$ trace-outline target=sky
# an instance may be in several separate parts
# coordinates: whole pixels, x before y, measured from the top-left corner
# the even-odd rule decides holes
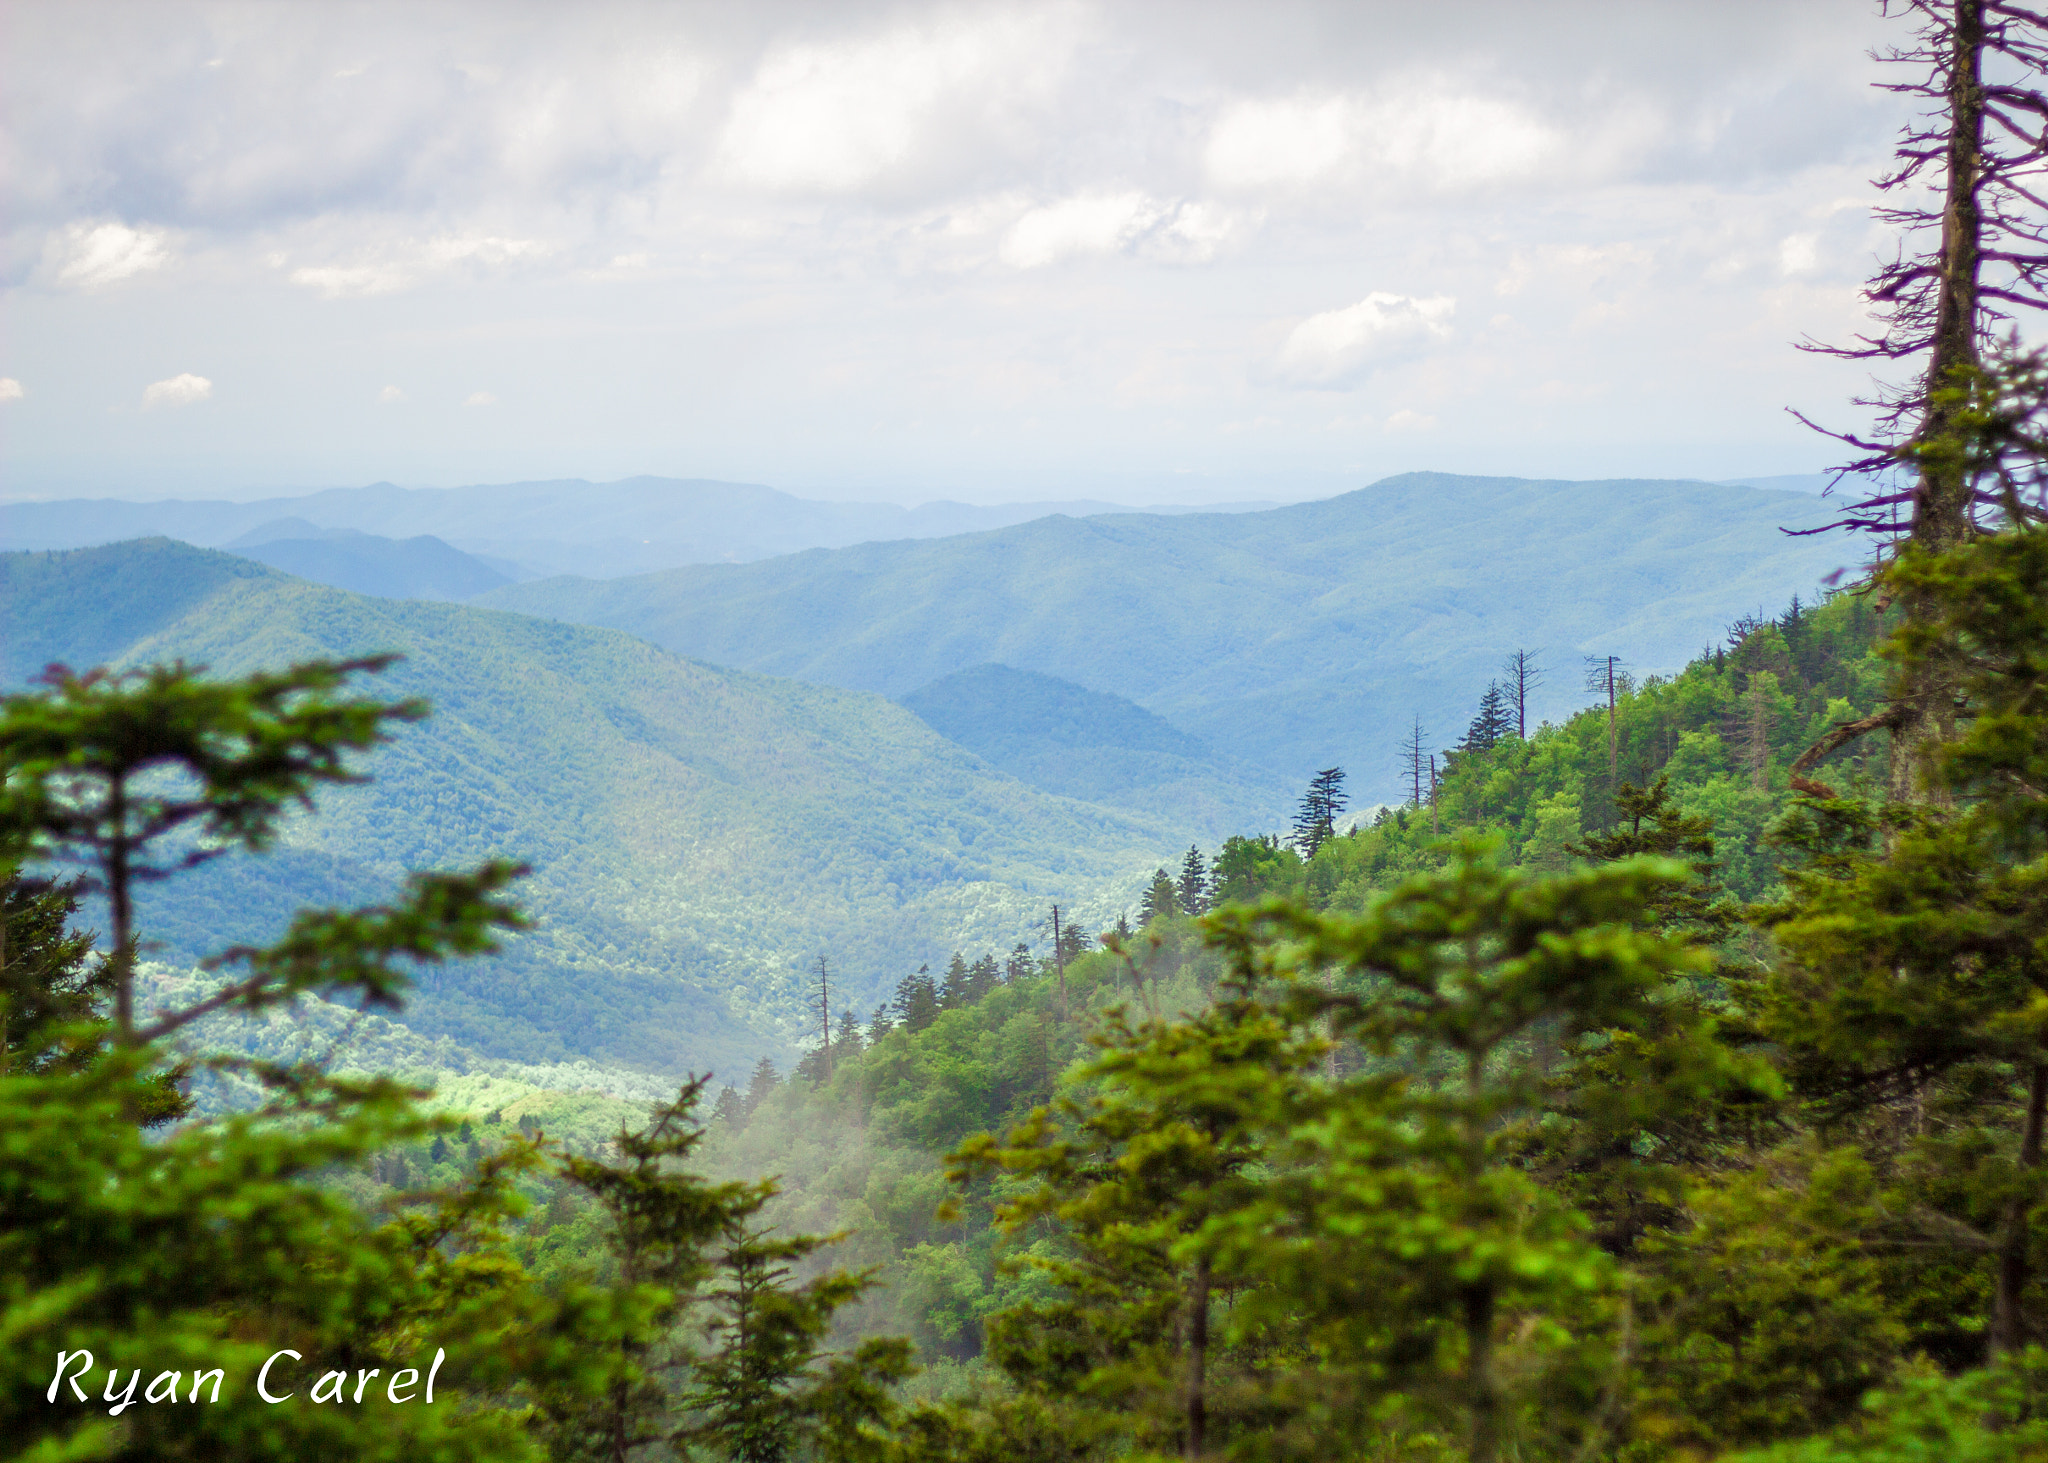
[[[1868,208],[1902,114],[1867,53],[1905,35],[1865,0],[1639,0],[880,4],[179,3],[0,0],[0,496],[239,496],[386,480],[421,485],[648,474],[761,482],[816,497],[993,502],[1094,496],[1134,503],[1313,498],[1413,469],[1539,477],[1738,477],[1818,471],[1834,456],[1786,407],[1853,428],[1865,368],[1795,350],[1798,339],[1844,340],[1863,323],[1857,286],[1892,242]]]

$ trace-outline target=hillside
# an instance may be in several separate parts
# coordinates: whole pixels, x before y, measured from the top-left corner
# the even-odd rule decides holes
[[[355,593],[385,597],[461,601],[512,582],[511,576],[433,536],[421,535],[401,540],[345,529],[318,530],[272,535],[256,530],[227,545],[228,550],[305,579]]]
[[[536,1061],[580,1057],[652,1067],[732,1070],[787,1042],[804,1009],[803,966],[826,951],[849,998],[865,999],[961,943],[1036,942],[1035,921],[1055,898],[1108,921],[1140,877],[1186,837],[1038,791],[999,773],[882,698],[694,664],[624,635],[453,605],[368,599],[295,580],[245,560],[158,540],[64,553],[0,556],[0,616],[10,685],[55,659],[79,666],[186,658],[226,675],[302,659],[393,648],[409,657],[376,687],[378,694],[427,696],[436,714],[375,755],[372,785],[335,793],[267,859],[210,865],[145,904],[142,925],[167,963],[188,961],[231,941],[265,937],[297,903],[380,898],[406,867],[462,865],[498,853],[535,866],[523,895],[538,924],[494,960],[425,976],[405,1020],[425,1037],[449,1036],[491,1057]]]
[[[1417,715],[1430,735],[1449,740],[1469,715],[1469,700],[1513,647],[1539,649],[1550,674],[1531,711],[1553,717],[1579,704],[1580,656],[1615,653],[1640,670],[1674,669],[1736,616],[1811,588],[1846,562],[1838,540],[1783,535],[1779,529],[1825,523],[1829,505],[1809,496],[1682,481],[1543,482],[1412,473],[1333,499],[1235,515],[1060,517],[948,540],[869,544],[742,565],[698,566],[610,582],[549,580],[495,590],[482,602],[565,620],[623,628],[682,654],[803,680],[899,695],[976,664],[997,662],[1124,695],[1227,755],[1268,765],[1295,782],[1333,761],[1346,767],[1360,796],[1389,799],[1397,792],[1396,749]]]
[[[387,483],[254,501],[80,499],[0,504],[0,550],[75,549],[159,534],[206,547],[230,547],[237,538],[281,519],[297,519],[315,537],[321,529],[349,529],[397,539],[433,535],[470,554],[512,562],[512,578],[567,574],[609,577],[692,563],[745,562],[821,546],[841,546],[882,539],[926,538],[992,529],[1062,512],[1075,516],[1126,511],[1113,504],[1087,501],[977,505],[937,500],[911,509],[893,503],[813,501],[761,485],[642,476],[611,483],[559,480],[442,488],[403,488]]]
[[[1208,841],[1243,830],[1285,827],[1300,790],[1268,772],[1225,758],[1168,722],[1123,697],[1090,690],[1054,677],[989,663],[952,674],[898,699],[932,728],[1007,773],[1048,792],[1183,822]]]

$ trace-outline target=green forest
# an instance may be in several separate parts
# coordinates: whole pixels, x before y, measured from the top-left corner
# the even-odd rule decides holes
[[[1339,757],[1307,779],[1288,833],[1257,830],[1162,855],[1138,910],[1110,921],[1045,900],[1042,935],[1018,902],[1145,832],[1037,799],[884,701],[691,665],[623,634],[443,606],[384,606],[373,629],[441,631],[359,650],[363,602],[207,559],[159,541],[130,556],[20,556],[0,569],[43,584],[23,636],[101,645],[112,665],[55,666],[0,702],[0,1457],[25,1460],[688,1460],[692,1463],[1907,1463],[2048,1457],[2048,357],[2004,329],[2007,310],[2048,306],[2048,227],[2027,224],[2047,94],[2048,20],[2005,0],[1919,0],[1905,88],[1926,103],[1884,188],[1906,241],[1865,292],[1880,332],[1838,353],[1911,366],[1845,470],[1839,520],[1865,567],[1816,601],[1760,607],[1673,675],[1639,674],[1615,654],[1493,646],[1449,729],[1402,708],[1404,800],[1354,809]],[[565,958],[491,962],[557,905],[627,897],[633,845],[582,884],[564,876],[612,828],[661,844],[660,800],[707,780],[731,814],[804,786],[752,829],[840,818],[840,922],[807,969],[776,968],[776,1008],[816,1033],[796,1061],[678,1077],[673,1045],[607,1092],[567,1058],[682,1042],[751,1055],[738,1029],[688,1032],[667,966],[628,983]],[[895,949],[854,816],[939,819],[950,787],[999,848],[972,854],[952,821],[916,846],[1022,865],[1003,910],[956,921],[957,950],[847,1004],[841,953]],[[414,730],[440,716],[509,820],[556,766],[629,765],[605,826],[550,823],[568,858],[540,870],[466,835],[452,867],[421,867],[421,827],[478,828],[454,778],[425,778]],[[605,1044],[478,1057],[444,1009],[462,991],[499,1014],[604,1003]],[[376,853],[289,909],[273,877],[324,810]],[[141,578],[92,585],[90,565],[153,564],[227,655],[210,671],[175,657]],[[508,752],[504,668],[540,663],[560,677],[529,687],[588,735]],[[225,913],[203,958],[160,963],[167,892],[198,884]],[[831,802],[886,753],[925,779],[916,807]],[[705,768],[718,721],[780,778]],[[570,670],[597,657],[645,701],[592,700]],[[385,765],[439,798],[358,799]],[[1543,686],[1585,706],[1559,723],[1528,715]],[[1032,839],[996,840],[1006,810],[1031,816]]]

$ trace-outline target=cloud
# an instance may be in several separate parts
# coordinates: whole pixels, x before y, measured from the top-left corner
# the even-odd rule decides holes
[[[396,404],[405,400],[405,394],[402,389],[395,385],[386,385],[379,393],[378,400],[385,404]]]
[[[383,256],[359,263],[305,266],[290,271],[290,282],[320,292],[325,298],[368,297],[411,288],[428,278],[468,264],[489,272],[518,261],[544,258],[555,251],[552,245],[537,240],[491,236],[440,236],[421,243],[412,240],[378,252]]]
[[[1077,256],[1129,253],[1167,262],[1198,263],[1212,259],[1247,220],[1241,213],[1198,201],[1161,202],[1137,192],[1075,196],[1028,211],[1008,229],[998,249],[1000,261],[1018,269],[1038,268]]]
[[[765,54],[748,84],[734,96],[714,149],[710,172],[718,181],[771,191],[846,195],[879,184],[901,187],[943,174],[963,176],[985,167],[1017,130],[1017,112],[1035,113],[1050,103],[1075,41],[1071,10],[1054,5],[1033,11],[984,10],[944,13],[848,41],[783,44]]]
[[[412,284],[416,276],[403,268],[385,265],[362,265],[358,266],[311,266],[293,270],[288,277],[292,283],[318,291],[327,298],[360,297],[393,292]]]
[[[1345,94],[1241,99],[1220,108],[1210,128],[1201,161],[1211,186],[1227,192],[1399,186],[1402,190],[1439,195],[1521,183],[1548,183],[1563,173],[1621,175],[1633,167],[1651,144],[1665,137],[1664,119],[1638,109],[1626,119],[1586,112],[1567,125],[1547,118],[1530,102],[1479,93],[1435,75],[1414,74],[1385,81],[1375,88]]]
[[[163,229],[134,228],[118,223],[89,224],[77,223],[55,233],[46,245],[45,258],[54,268],[55,282],[62,287],[87,290],[102,288],[164,266],[172,258]]]
[[[210,399],[214,385],[209,379],[190,373],[181,374],[155,382],[146,387],[142,396],[142,404],[145,409],[183,406]]]
[[[1139,193],[1074,197],[1026,213],[1009,229],[998,251],[1003,262],[1017,268],[1036,268],[1080,254],[1103,254],[1113,252],[1135,240],[1162,216],[1161,207]]]
[[[6,402],[20,400],[25,395],[21,384],[17,379],[9,377],[0,377],[0,402]]]
[[[486,391],[478,391],[468,395],[463,404],[468,407],[487,407],[497,405],[497,399],[493,393]]]
[[[1355,305],[1314,315],[1294,326],[1274,361],[1273,374],[1282,384],[1315,389],[1344,389],[1359,383],[1375,371],[1413,358],[1435,343],[1449,337],[1456,300],[1450,296],[1415,298],[1377,291]]]

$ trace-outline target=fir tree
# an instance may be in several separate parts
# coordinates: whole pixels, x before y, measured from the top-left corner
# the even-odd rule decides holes
[[[1302,798],[1293,829],[1293,843],[1304,859],[1311,859],[1322,844],[1335,834],[1335,820],[1348,804],[1342,789],[1345,775],[1341,768],[1333,767],[1318,772]]]
[[[930,1026],[940,1009],[937,989],[927,966],[920,966],[919,971],[899,984],[891,1009],[898,1022],[911,1033],[919,1032]]]
[[[1198,847],[1191,846],[1184,857],[1176,887],[1176,898],[1181,911],[1191,916],[1203,915],[1209,908],[1209,878],[1207,864]]]
[[[745,1111],[749,1119],[781,1084],[781,1078],[772,1060],[764,1054],[759,1060],[751,1076],[745,1099]]]
[[[1037,975],[1036,963],[1031,957],[1029,945],[1020,941],[1012,950],[1005,964],[1005,979],[1011,983],[1027,980]]]
[[[1155,871],[1151,884],[1142,898],[1140,916],[1142,924],[1149,925],[1155,921],[1171,917],[1179,913],[1175,882],[1163,867]]]
[[[955,1009],[970,1003],[970,974],[969,969],[960,952],[954,951],[938,990],[938,1005],[941,1010]]]
[[[1514,731],[1516,720],[1507,698],[1502,692],[1497,682],[1490,682],[1481,699],[1478,709],[1458,750],[1475,753],[1490,751],[1503,737]]]

